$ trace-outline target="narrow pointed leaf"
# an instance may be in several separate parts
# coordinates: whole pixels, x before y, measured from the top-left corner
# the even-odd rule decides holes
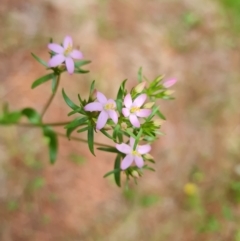
[[[94,149],[94,129],[91,123],[89,123],[88,130],[88,145],[89,149],[94,156],[95,156]]]
[[[121,154],[118,154],[116,157],[114,165],[114,170],[119,170],[119,171],[114,173],[114,178],[116,183],[120,188],[121,186],[121,171],[120,167],[121,161]]]
[[[54,73],[51,73],[46,75],[42,77],[41,77],[33,82],[32,86],[30,87],[33,89],[42,84],[48,81],[54,77]]]
[[[71,101],[64,91],[64,89],[62,89],[62,94],[65,101],[68,106],[74,110],[78,108],[80,107],[78,106]]]
[[[48,138],[49,140],[48,145],[49,149],[49,153],[50,163],[53,164],[55,163],[57,157],[58,145],[58,141],[56,133],[49,127],[48,126],[44,126],[43,128],[43,132],[44,136]]]
[[[35,110],[32,108],[26,108],[21,111],[22,115],[27,117],[30,123],[37,124],[41,122],[41,117],[39,113]]]
[[[34,54],[32,52],[31,54],[35,60],[37,60],[39,63],[48,68],[50,66],[48,66],[47,62],[46,62]]]

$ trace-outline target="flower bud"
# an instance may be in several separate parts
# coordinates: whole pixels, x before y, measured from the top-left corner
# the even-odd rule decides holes
[[[153,120],[153,123],[155,127],[159,127],[166,121],[159,119],[155,120]]]
[[[134,89],[135,92],[137,93],[141,93],[145,87],[146,85],[146,81],[139,83]]]
[[[156,102],[149,102],[145,104],[144,104],[143,108],[151,109],[155,103]]]
[[[127,124],[124,122],[121,123],[121,128],[122,130],[126,130],[127,128]]]
[[[139,178],[140,177],[139,173],[135,170],[134,169],[131,173],[131,175],[135,178]]]
[[[174,85],[177,81],[176,79],[170,79],[168,80],[163,83],[163,86],[166,88],[168,88]]]
[[[166,95],[170,95],[174,93],[176,91],[172,90],[168,90],[163,93]]]
[[[103,129],[106,130],[111,130],[112,128],[110,125],[106,124]]]
[[[144,155],[144,158],[147,160],[154,160],[154,157],[148,153]]]

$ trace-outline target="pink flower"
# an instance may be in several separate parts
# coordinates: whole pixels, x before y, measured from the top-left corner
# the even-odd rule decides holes
[[[140,127],[140,123],[138,119],[138,117],[148,117],[151,113],[151,109],[140,109],[140,108],[146,100],[147,96],[146,94],[142,94],[137,97],[133,102],[130,94],[127,94],[124,99],[124,104],[126,108],[124,108],[122,109],[122,113],[125,117],[129,117],[129,119],[132,125],[139,128]]]
[[[151,146],[147,144],[145,145],[137,145],[135,150],[133,150],[135,139],[131,137],[130,140],[130,145],[128,145],[124,143],[120,144],[116,144],[116,146],[117,150],[125,154],[126,154],[121,164],[121,169],[124,170],[128,168],[133,162],[134,161],[136,165],[140,168],[143,167],[144,163],[142,156],[143,154],[147,154],[151,149]]]
[[[174,85],[177,81],[176,79],[170,79],[168,80],[163,83],[163,86],[166,88],[168,88]]]
[[[56,53],[50,60],[48,64],[49,64],[49,67],[56,67],[61,64],[65,61],[66,67],[69,74],[73,74],[74,70],[74,63],[73,59],[82,59],[83,57],[82,53],[79,50],[73,49],[73,44],[72,39],[70,36],[66,36],[63,42],[63,48],[61,45],[54,43],[52,43],[48,44],[48,48],[52,51]]]
[[[115,112],[116,106],[116,105],[115,101],[111,99],[107,100],[107,99],[101,92],[97,92],[97,98],[98,102],[94,102],[87,104],[84,108],[85,111],[101,111],[98,118],[96,126],[96,129],[100,130],[101,129],[104,127],[108,119],[111,118],[116,125],[118,121],[118,116],[116,110]]]

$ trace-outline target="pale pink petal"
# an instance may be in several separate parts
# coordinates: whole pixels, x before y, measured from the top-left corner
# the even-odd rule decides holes
[[[85,111],[92,111],[90,112],[95,111],[102,111],[103,109],[103,107],[101,103],[97,102],[94,102],[87,104],[84,108]]]
[[[122,160],[121,165],[121,169],[124,170],[126,169],[132,164],[133,160],[133,156],[130,154],[129,154]]]
[[[170,79],[168,80],[163,83],[163,86],[166,88],[168,88],[174,85],[177,81],[176,79]]]
[[[100,114],[97,121],[96,129],[100,130],[101,129],[104,127],[108,119],[108,115],[106,111],[102,110]]]
[[[71,57],[75,59],[82,59],[83,58],[83,54],[78,50],[73,50],[70,54]]]
[[[147,117],[151,114],[152,110],[150,109],[140,109],[140,110],[136,112],[136,115],[139,117]]]
[[[133,137],[130,137],[130,145],[133,149],[134,146],[135,140]]]
[[[140,127],[140,123],[137,117],[135,116],[137,115],[131,114],[130,113],[129,119],[132,125],[135,127],[139,128]]]
[[[107,97],[106,99],[105,95],[98,91],[97,94],[97,100],[102,104],[106,104],[107,100]]]
[[[106,111],[108,112],[109,116],[113,121],[116,125],[118,122],[118,116],[116,112],[117,111],[111,110]]]
[[[134,160],[136,164],[139,168],[142,168],[144,166],[144,162],[142,157],[140,156],[141,157],[137,156],[134,156]]]
[[[74,72],[74,62],[72,58],[68,57],[67,57],[65,61],[67,70],[69,74],[73,74]]]
[[[72,47],[73,45],[72,38],[70,36],[66,36],[64,39],[63,46],[65,50],[70,46]]]
[[[48,65],[49,63],[49,67],[54,67],[58,66],[64,62],[65,60],[65,56],[61,55],[63,54],[58,54],[56,55],[55,55],[50,59]]]
[[[137,107],[141,107],[145,101],[147,97],[147,95],[146,94],[142,94],[138,96],[133,102],[133,104],[137,106]]]
[[[130,94],[127,94],[124,99],[124,104],[127,108],[131,108],[132,104],[132,98]]]
[[[130,110],[126,108],[123,108],[122,110],[122,114],[126,117],[128,117],[130,114]]]
[[[49,45],[48,43],[48,48],[52,51],[58,54],[63,54],[64,50],[63,47],[58,44],[54,43],[50,43]]]
[[[149,152],[150,152],[151,148],[151,146],[147,144],[145,145],[141,145],[137,146],[137,152],[139,152],[141,154],[145,154]]]
[[[132,148],[128,145],[124,143],[120,144],[116,144],[116,149],[121,152],[125,154],[130,154],[132,152]]]

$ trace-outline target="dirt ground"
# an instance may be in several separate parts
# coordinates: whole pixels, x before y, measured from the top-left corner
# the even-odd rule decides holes
[[[239,35],[231,25],[231,19],[219,1],[209,0],[154,0],[146,1],[106,0],[70,1],[64,0],[40,1],[2,0],[0,8],[0,64],[0,103],[8,102],[11,110],[17,110],[28,106],[40,111],[51,93],[50,82],[31,91],[31,83],[46,72],[31,56],[32,51],[43,59],[48,60],[47,46],[50,36],[58,43],[68,34],[72,36],[76,45],[80,47],[86,59],[93,60],[88,67],[90,73],[86,75],[76,75],[70,76],[66,73],[61,80],[61,86],[73,100],[77,100],[77,93],[86,97],[91,81],[95,79],[97,88],[113,99],[116,95],[119,85],[124,79],[128,79],[127,85],[129,89],[137,83],[137,71],[142,65],[144,75],[150,80],[161,74],[179,79],[174,87],[176,100],[159,102],[160,108],[167,118],[162,128],[165,134],[154,145],[151,154],[156,158],[155,172],[146,172],[136,186],[133,182],[128,190],[116,187],[112,178],[102,178],[105,173],[113,168],[114,155],[96,151],[96,157],[92,156],[85,144],[59,137],[60,150],[57,161],[54,165],[49,164],[46,141],[41,135],[40,130],[17,126],[5,127],[0,125],[0,241],[118,241],[122,240],[131,241],[240,241],[239,219],[240,183],[239,148],[240,138],[239,113],[240,89],[239,54],[240,46]],[[44,118],[45,122],[68,121],[68,108],[59,92]],[[97,141],[108,141],[99,135]],[[57,127],[58,132],[64,132],[63,128]]]

